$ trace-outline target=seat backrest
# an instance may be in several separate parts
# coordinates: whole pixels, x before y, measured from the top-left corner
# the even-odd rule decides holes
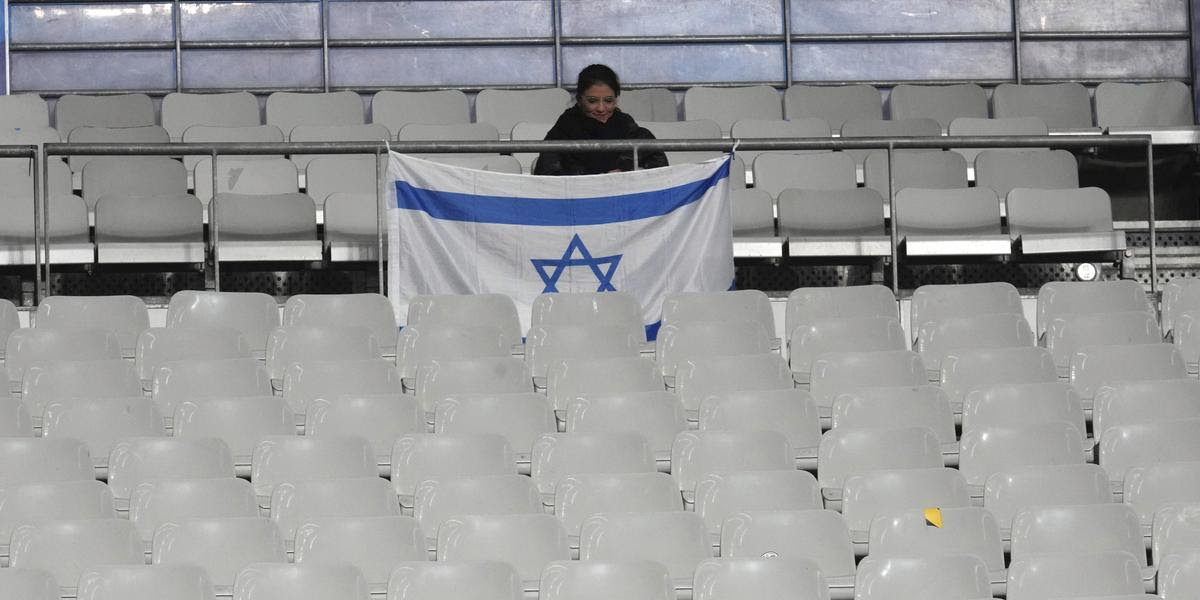
[[[58,437],[79,439],[87,445],[97,468],[108,465],[109,455],[118,440],[129,437],[160,437],[166,435],[162,416],[150,398],[140,397],[100,398],[88,397],[58,400],[48,404],[44,412],[42,432],[44,437]]]
[[[900,152],[893,155],[894,180],[890,181],[886,152],[873,152],[866,160],[864,167],[864,179],[866,186],[879,192],[882,197],[887,198],[891,182],[893,193],[898,193],[908,188],[940,189],[938,190],[967,188],[967,164],[965,158],[956,152]]]
[[[274,240],[299,241],[317,241],[316,208],[312,199],[305,194],[296,192],[277,194],[258,194],[220,193],[217,198],[220,208],[217,219],[223,240],[236,241],[267,242]]]
[[[349,394],[389,394],[398,395],[402,393],[402,384],[398,372],[391,362],[385,359],[374,358],[357,360],[301,360],[293,362],[284,370],[282,391],[284,398],[297,415],[305,415],[314,401],[323,398],[335,398]]]
[[[677,587],[690,587],[696,566],[702,561],[713,557],[703,519],[694,513],[682,511],[644,513],[599,513],[585,520],[581,527],[580,542],[580,557],[581,561],[602,560],[613,560],[629,558],[655,561],[664,565]]]
[[[1000,202],[994,192],[985,188],[945,189],[909,188],[900,189],[896,196],[897,220],[902,235],[919,235],[924,234],[943,235],[1000,234]]]
[[[80,126],[115,127],[134,127],[155,125],[155,109],[151,98],[144,94],[125,94],[106,96],[68,94],[60,97],[55,105],[55,125],[63,139],[67,139],[71,131]]]
[[[1200,588],[1200,552],[1187,552],[1171,555],[1156,562],[1158,570],[1157,581],[1157,590],[1162,599],[1169,600],[1183,600]]]
[[[616,393],[665,390],[665,385],[658,367],[652,360],[645,358],[612,358],[608,359],[567,359],[550,366],[547,379],[547,395],[553,400],[555,411],[564,411],[571,400],[582,394]]]
[[[790,510],[740,513],[729,518],[722,527],[721,546],[722,557],[743,558],[761,558],[770,553],[771,557],[808,559],[816,562],[822,574],[827,578],[853,576],[855,569],[854,553],[849,531],[842,516],[833,510]]]
[[[408,124],[453,124],[470,122],[470,110],[467,97],[461,90],[442,90],[423,92],[413,92],[389,90],[383,90],[373,95],[371,103],[372,122],[382,124],[393,132],[398,132]]]
[[[998,118],[1019,117],[1036,117],[1042,119],[1051,130],[1092,128],[1093,122],[1091,108],[1091,101],[1087,88],[1075,81],[1055,84],[1023,85],[1004,83],[997,85],[992,94],[992,105],[994,116]]]
[[[1075,157],[1066,150],[1027,150],[1008,151],[982,150],[975,160],[976,178],[976,185],[994,190],[1003,199],[1013,188],[1036,188],[1057,190],[1079,188],[1078,166]]]
[[[1153,523],[1155,515],[1159,509],[1172,504],[1195,502],[1200,496],[1200,461],[1149,464],[1128,469],[1124,476],[1122,500],[1134,508],[1138,513],[1144,529]]]
[[[376,360],[381,356],[380,345],[371,328],[361,325],[289,325],[285,318],[285,325],[271,332],[268,338],[266,356],[268,372],[273,380],[284,378],[286,369],[296,363],[343,360],[348,361]]]
[[[143,387],[150,387],[158,368],[168,362],[188,360],[205,360],[251,358],[252,354],[248,343],[238,330],[227,327],[183,328],[156,328],[147,329],[139,336],[135,355],[139,378],[143,381]]]
[[[781,100],[777,91],[769,86],[759,85],[745,87],[723,88],[696,86],[688,89],[684,94],[683,107],[685,117],[690,120],[705,119],[717,122],[726,137],[735,122],[742,119],[783,119],[783,113]]]
[[[1039,289],[1037,300],[1037,328],[1035,333],[1040,337],[1044,334],[1051,320],[1061,315],[1071,313],[1100,313],[1130,311],[1155,312],[1141,284],[1132,280],[1080,282],[1048,282]]]
[[[116,518],[112,494],[102,481],[87,480],[28,483],[0,488],[0,539],[9,540],[14,530],[23,525],[34,525],[61,520],[110,519]],[[8,549],[7,540],[0,548]]]
[[[987,118],[965,117],[958,117],[951,121],[948,132],[950,136],[1043,136],[1048,135],[1048,129],[1044,121],[1035,117]],[[964,156],[970,164],[974,164],[978,156],[983,150],[979,148],[955,148],[954,151]],[[1021,151],[1015,148],[1003,150],[1011,152]]]
[[[282,320],[284,327],[303,325],[360,325],[370,328],[381,349],[385,351],[395,346],[398,329],[391,304],[383,295],[371,293],[359,294],[299,294],[290,297],[283,307]]]
[[[244,467],[251,463],[253,451],[260,438],[273,435],[296,435],[296,427],[294,414],[284,399],[268,395],[256,396],[200,397],[181,400],[177,403],[173,420],[175,437],[214,437],[222,439],[230,449],[236,464]]]
[[[1011,348],[963,349],[951,351],[942,359],[941,386],[950,398],[952,406],[960,405],[965,396],[975,387],[1009,383],[1053,383],[1058,381],[1058,374],[1052,355],[1044,348],[1015,347]]]
[[[26,371],[22,386],[21,401],[33,417],[36,423],[40,423],[46,404],[56,399],[88,396],[103,397],[127,397],[141,395],[142,385],[133,364],[123,359],[69,361],[53,360],[32,364]]]
[[[319,125],[350,125],[365,123],[363,104],[357,93],[348,91],[316,93],[274,92],[268,97],[266,103],[266,124],[278,126],[287,136],[295,126],[304,124]]]
[[[832,424],[834,428],[856,429],[870,429],[906,427],[927,427],[933,430],[942,446],[954,446],[957,441],[954,425],[954,417],[948,398],[939,387],[931,385],[912,387],[883,387],[852,390],[838,395],[834,402],[832,413]]]
[[[683,121],[645,122],[639,124],[648,130],[658,139],[715,139],[721,137],[721,126],[715,121],[708,119],[691,119]],[[698,162],[722,156],[722,152],[712,151],[685,151],[681,152],[666,152],[667,157],[670,164],[680,164],[692,162]]]
[[[481,561],[429,562],[406,562],[398,565],[389,580],[387,600],[454,600],[462,598],[472,598],[482,600],[520,600],[523,596],[523,586],[520,574],[507,562],[496,560]]]
[[[400,516],[339,517],[309,517],[297,530],[295,544],[295,564],[349,563],[360,570],[373,594],[386,591],[387,582],[394,568],[406,561],[425,560],[427,556],[422,531],[414,518]]]
[[[565,359],[578,358],[638,357],[645,342],[645,329],[640,323],[614,324],[599,324],[590,325],[575,325],[546,328],[531,328],[525,344],[525,359],[531,375],[538,379],[546,377],[551,364]]]
[[[775,330],[773,312],[768,298],[765,293],[759,290],[740,290],[721,292],[683,292],[671,294],[664,298],[662,305],[662,322],[663,326],[698,321],[731,321],[744,320],[757,322],[768,335],[774,337]]]
[[[834,429],[823,435],[818,455],[818,475],[822,489],[836,490],[838,497],[847,478],[857,474],[878,470],[916,468],[942,468],[944,464],[940,443],[935,432],[927,427],[902,427],[898,428],[858,429]]]
[[[1152,554],[1156,562],[1169,556],[1200,550],[1200,502],[1193,501],[1164,507],[1154,514],[1152,537]]]
[[[47,103],[39,95],[31,93],[5,95],[0,104],[0,112],[3,116],[0,120],[0,128],[7,129],[26,129],[36,127],[45,127],[49,125],[49,112]]]
[[[889,120],[853,118],[845,121],[842,126],[841,136],[845,138],[866,137],[936,137],[942,135],[942,128],[936,120],[928,118]],[[880,150],[852,149],[847,151],[860,165],[870,155]],[[900,152],[903,154],[912,152]]]
[[[313,517],[387,516],[400,516],[400,507],[396,494],[388,481],[380,477],[358,477],[284,482],[276,486],[272,494],[271,505],[271,519],[279,528],[285,540],[295,540],[297,528]]]
[[[581,293],[551,293],[538,295],[532,303],[530,329],[549,328],[560,326],[610,323],[642,326],[641,310],[636,300],[626,292],[583,292]]]
[[[190,479],[168,478],[142,481],[135,488],[129,500],[129,519],[136,527],[146,547],[150,548],[156,529],[167,522],[177,523],[186,518],[259,517],[259,507],[251,484],[246,480],[232,477]]]
[[[1016,467],[997,472],[987,478],[984,493],[984,506],[995,516],[1004,533],[1011,528],[1013,520],[1019,512],[1027,508],[1048,505],[1112,504],[1113,498],[1108,476],[1102,468],[1094,464],[1076,464],[1072,465],[1048,465]]]
[[[127,508],[133,491],[142,481],[159,479],[220,478],[235,476],[233,457],[229,448],[221,439],[209,438],[182,439],[165,437],[124,439],[115,443],[110,455],[108,477],[108,485],[120,508]]]
[[[638,89],[623,90],[619,100],[620,109],[628,114],[638,121],[659,122],[679,120],[678,107],[674,92],[664,88],[644,88]]]
[[[815,118],[797,118],[789,120],[756,118],[739,118],[733,124],[729,137],[736,139],[773,138],[785,137],[790,138],[831,138],[830,126],[823,119]],[[737,153],[746,163],[751,163],[764,151],[744,150]]]
[[[794,467],[794,455],[787,437],[782,433],[771,431],[686,431],[679,433],[672,447],[671,462],[673,476],[686,501],[692,500],[699,482],[707,473],[749,470],[782,470]]]
[[[992,593],[988,569],[979,557],[967,555],[945,555],[936,557],[867,557],[857,567],[855,588],[862,593],[856,593],[856,597],[862,600],[913,600],[971,598],[985,598]]]
[[[376,165],[371,157],[327,155],[313,158],[306,166],[306,193],[322,206],[330,196],[337,193],[360,193],[374,198],[377,190]],[[368,208],[373,208],[373,200],[367,204]]]
[[[566,475],[596,473],[647,473],[656,471],[654,456],[647,440],[639,434],[629,433],[576,433],[553,433],[541,434],[534,443],[531,458],[531,474],[544,503],[549,504],[553,500],[557,483]]]
[[[1059,506],[1033,506],[1019,510],[1013,520],[1011,554],[1014,560],[1031,553],[1086,551],[1090,552],[1125,551],[1139,557],[1139,564],[1143,569],[1148,565],[1145,556],[1140,521],[1135,511],[1126,504],[1108,503]]]
[[[530,392],[508,394],[473,394],[449,397],[435,402],[435,433],[498,433],[506,437],[513,449],[517,460],[528,460],[536,439],[543,433],[557,433],[557,425],[550,401],[544,395]]]
[[[925,321],[917,332],[917,349],[932,373],[939,373],[944,357],[961,349],[986,348],[1032,347],[1036,344],[1031,327],[1020,313],[998,313],[969,316],[948,317],[935,321]]]
[[[874,471],[850,476],[845,481],[842,494],[842,513],[851,531],[861,538],[868,532],[875,518],[901,511],[921,509],[930,507],[953,508],[970,506],[970,496],[965,478],[955,469],[945,468],[927,469],[898,469]]]
[[[700,404],[698,415],[699,431],[777,431],[785,435],[797,456],[811,457],[820,441],[820,418],[815,401],[809,393],[801,389],[783,388],[771,390],[738,390],[721,392],[704,397]]]
[[[284,564],[262,563],[247,565],[237,575],[232,596],[236,600],[319,600],[325,598],[340,598],[348,600],[366,600],[370,597],[367,583],[361,572],[353,566],[344,564]]]
[[[165,129],[156,125],[148,125],[135,127],[108,127],[80,126],[73,129],[67,137],[66,141],[74,143],[167,143],[171,141],[169,135]],[[83,155],[69,156],[68,163],[72,172],[79,172],[95,157]]]
[[[270,379],[265,367],[256,359],[250,358],[175,361],[162,363],[155,372],[152,387],[153,398],[165,417],[172,418],[176,408],[182,401],[216,397],[232,398],[254,396],[268,396],[272,394]]]
[[[1151,465],[1157,463],[1193,461],[1200,461],[1200,440],[1195,434],[1200,424],[1200,419],[1191,418],[1160,422],[1112,427],[1101,433],[1098,444],[1098,462],[1106,471],[1114,484],[1120,484],[1128,470],[1134,467]]]
[[[122,296],[53,296],[43,299],[34,318],[34,326],[46,328],[62,328],[71,329],[94,328],[111,330],[118,334],[124,356],[132,356],[139,334],[149,328],[149,315],[144,301],[140,297],[126,295]]]
[[[886,317],[859,317],[815,320],[790,332],[787,339],[790,367],[800,380],[807,381],[813,361],[820,355],[831,352],[895,351],[909,349],[908,340],[897,318]]]
[[[828,353],[817,357],[812,366],[810,390],[823,417],[827,406],[831,409],[837,395],[854,388],[877,387],[920,386],[928,382],[924,363],[916,352],[908,350],[897,351]]]
[[[83,199],[93,207],[99,199],[108,195],[137,195],[141,196],[182,194],[187,192],[187,174],[183,164],[167,157],[132,157],[114,158],[100,157],[88,162],[82,177]]]
[[[679,366],[692,359],[716,356],[730,356],[764,354],[770,352],[772,333],[762,327],[761,322],[745,320],[726,320],[722,321],[688,321],[664,326],[660,329],[655,348],[655,359],[665,376],[673,376]]]
[[[413,515],[425,535],[424,544],[430,549],[436,548],[436,533],[443,522],[455,516],[469,514],[503,515],[508,514],[543,514],[543,506],[536,488],[529,477],[515,474],[457,477],[438,477],[424,480],[416,488],[413,498]]]
[[[719,544],[721,528],[727,518],[737,513],[767,510],[802,510],[824,508],[816,478],[805,470],[778,470],[711,471],[703,475],[696,484],[695,499],[695,511],[704,521],[713,545]]]
[[[1096,389],[1104,383],[1122,381],[1168,379],[1182,378],[1186,376],[1187,367],[1178,348],[1171,344],[1122,344],[1118,345],[1088,346],[1078,349],[1071,359],[1069,370],[1070,382],[1084,399],[1093,397]]]
[[[1172,280],[1161,289],[1161,319],[1164,336],[1173,330],[1176,319],[1185,312],[1200,309],[1200,281],[1181,278],[1177,278]]]
[[[538,597],[547,600],[601,600],[609,598],[643,598],[647,600],[670,600],[675,597],[675,589],[669,573],[664,565],[652,560],[621,559],[610,561],[556,561],[547,565],[542,575]]]
[[[790,119],[812,117],[824,119],[830,126],[833,131],[840,131],[844,122],[851,119],[883,120],[882,100],[879,91],[871,85],[812,86],[808,85],[793,85],[787,89],[784,95],[784,104],[785,116]]]
[[[1177,81],[1160,82],[1139,84],[1115,82],[1105,82],[1097,86],[1095,93],[1096,124],[1101,127],[1189,127],[1194,125],[1194,119],[1191,93],[1187,85]]]
[[[176,293],[172,296],[167,308],[166,323],[168,327],[207,327],[212,326],[231,327],[241,332],[254,352],[265,352],[267,338],[270,332],[280,325],[279,309],[273,297],[263,293],[245,292],[220,292],[183,290]]]
[[[393,135],[386,126],[376,123],[366,123],[353,125],[337,124],[330,125],[320,124],[298,124],[292,129],[288,138],[289,142],[350,142],[354,141],[371,142],[386,141],[392,139]],[[293,154],[289,156],[299,169],[304,170],[314,158],[331,155]],[[358,155],[363,158],[371,155]]]
[[[892,119],[934,118],[943,130],[948,129],[953,118],[962,117],[988,118],[988,97],[981,86],[974,84],[942,85],[919,85],[901,84],[893,88],[888,101]]]
[[[495,126],[504,138],[518,122],[553,122],[572,102],[571,96],[566,90],[559,88],[547,88],[535,90],[515,90],[483,89],[475,98],[475,121],[489,123]]]
[[[436,477],[502,475],[515,474],[517,469],[512,449],[505,438],[498,434],[433,434],[418,433],[401,436],[395,443],[391,463],[391,481],[404,506],[408,506],[418,485],[428,479]]]
[[[264,436],[255,446],[252,460],[251,480],[261,505],[269,506],[271,495],[279,484],[321,479],[368,478],[378,476],[376,455],[365,438],[354,436],[304,437],[294,436]]]
[[[1094,552],[1082,550],[1077,552],[1032,554],[1019,558],[1014,558],[1008,572],[1007,598],[1011,600],[1045,600],[1064,597],[1078,597],[1082,594],[1109,596],[1120,594],[1142,594],[1143,590],[1141,571],[1136,557],[1126,552]]]
[[[596,513],[658,512],[683,510],[683,503],[677,486],[668,474],[657,472],[641,473],[590,473],[570,474],[560,479],[555,489],[554,513],[565,527],[573,546],[577,545],[581,527],[585,519]]]
[[[0,486],[17,486],[25,483],[51,481],[84,481],[94,479],[95,473],[87,446],[77,439],[33,438],[0,438]]]
[[[6,346],[5,361],[9,379],[16,382],[21,381],[28,366],[48,361],[68,361],[121,359],[122,355],[119,339],[114,332],[101,329],[51,329],[26,328],[13,331],[8,338]]]
[[[679,364],[676,372],[675,391],[683,401],[685,408],[690,411],[697,411],[704,399],[737,391],[790,389],[794,387],[791,374],[785,361],[773,352],[728,356],[697,357],[686,360]]]
[[[1200,382],[1188,378],[1178,379],[1131,381],[1120,381],[1104,384],[1095,389],[1093,417],[1094,430],[1101,433],[1110,427],[1186,418],[1200,417]]]
[[[1022,315],[1021,299],[1018,290],[1011,283],[1003,282],[938,285],[933,284],[920,286],[913,293],[910,304],[910,310],[913,338],[918,340],[921,329],[928,323],[932,323],[950,317],[1003,313]]]
[[[566,407],[566,432],[624,432],[640,434],[649,442],[656,459],[664,460],[669,459],[672,445],[677,434],[687,429],[687,413],[678,396],[665,391],[584,394],[570,401]]]
[[[998,426],[1005,427],[1019,427],[1024,425],[1060,421],[1071,423],[1081,432],[1086,431],[1083,405],[1079,393],[1067,383],[1059,382],[1041,383],[994,384],[975,387],[964,397],[962,407],[962,432]]]
[[[296,165],[289,160],[283,158],[255,157],[244,158],[220,156],[218,160],[216,184],[218,193],[264,195],[292,194],[299,192],[299,186]],[[208,157],[200,160],[196,165],[194,173],[195,195],[203,201],[208,202],[213,196],[212,158]]]
[[[527,374],[523,361],[510,355],[467,359],[441,358],[426,361],[416,368],[416,397],[427,417],[432,420],[438,402],[451,397],[470,394],[495,394],[524,393],[534,391],[532,380]],[[565,410],[565,398],[561,408]],[[494,328],[485,328],[493,332]],[[489,340],[497,339],[489,336]]]
[[[14,398],[1,398],[0,403],[0,437],[34,437],[34,425],[29,410],[21,400]]]
[[[1007,197],[1009,231],[1015,235],[1020,234],[1096,232],[1111,232],[1113,228],[1111,201],[1107,192],[1094,186],[1080,189],[1049,190],[1014,188]]]
[[[785,317],[785,331],[788,335],[798,327],[811,321],[829,318],[872,317],[877,316],[898,318],[896,298],[888,287],[880,285],[863,285],[859,286],[799,288],[789,293]]]
[[[305,421],[305,435],[313,436],[344,435],[355,435],[365,437],[381,460],[381,464],[390,463],[391,448],[401,435],[425,431],[426,420],[419,404],[413,397],[396,392],[387,394],[363,394],[359,393],[314,399],[308,405]]]
[[[520,514],[516,515],[472,515],[456,517],[446,520],[438,530],[437,557],[447,561],[478,560],[497,560],[509,563],[518,573],[527,590],[536,589],[544,567],[553,561],[571,559],[565,530],[552,514]]]
[[[97,565],[142,565],[145,561],[141,541],[131,522],[124,519],[111,518],[83,520],[57,520],[34,525],[22,525],[14,530],[10,545],[10,568],[27,569],[42,569],[50,573],[59,584],[64,595],[72,595],[85,568]]]
[[[171,93],[164,97],[162,103],[162,125],[169,133],[173,141],[181,140],[186,129],[194,125],[228,127],[253,127],[261,124],[260,110],[258,100],[248,91],[213,94]]]
[[[754,237],[770,237],[775,235],[775,200],[767,191],[756,189],[731,189],[731,218],[735,237],[739,236]]]
[[[10,598],[26,600],[55,600],[59,598],[60,589],[49,570],[32,569],[0,569],[0,586]]]
[[[763,189],[777,197],[784,190],[790,188],[812,190],[843,190],[856,188],[855,160],[848,153],[818,152],[809,154],[763,153],[753,161],[755,187]]]
[[[767,558],[735,558],[709,559],[697,564],[692,594],[695,600],[713,600],[732,597],[786,597],[792,594],[797,598],[809,598],[815,600],[829,600],[829,587],[816,562],[810,559],[777,557]]]
[[[964,433],[960,442],[960,470],[971,486],[982,486],[992,474],[1015,467],[1029,465],[1049,465],[1080,464],[1084,463],[1083,446],[1083,434],[1075,426],[1066,422],[1052,422],[1036,425],[1025,425],[1018,427],[995,427],[972,430]]]
[[[991,572],[1002,572],[1005,564],[1001,535],[994,516],[985,508],[970,506],[943,508],[927,507],[901,510],[878,515],[870,527],[869,545],[871,556],[945,556],[967,554],[980,558]],[[931,526],[929,518],[940,519],[940,527]]]

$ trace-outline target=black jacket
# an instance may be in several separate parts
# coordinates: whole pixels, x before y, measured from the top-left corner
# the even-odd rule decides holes
[[[605,124],[587,116],[576,104],[563,112],[546,136],[545,140],[603,140],[626,139],[654,139],[653,133],[639,126],[631,116],[617,109]],[[604,152],[570,153],[547,152],[539,155],[533,173],[537,175],[581,175],[606,173],[615,169],[633,170],[633,152]],[[668,165],[666,157],[662,152],[639,152],[639,168],[654,168]]]

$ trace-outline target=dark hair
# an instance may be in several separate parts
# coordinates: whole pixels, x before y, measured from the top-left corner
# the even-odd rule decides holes
[[[620,83],[617,75],[611,68],[606,65],[600,64],[592,64],[580,71],[578,78],[576,92],[577,98],[582,96],[584,91],[596,84],[603,84],[609,86],[613,91],[615,96],[619,96],[621,92]]]

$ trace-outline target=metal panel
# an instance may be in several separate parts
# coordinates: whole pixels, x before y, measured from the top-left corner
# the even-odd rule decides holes
[[[1022,31],[1083,31],[1090,32],[1113,31],[1186,31],[1188,27],[1188,0],[1131,0],[1109,1],[1087,0],[1021,0],[1021,15]]]
[[[551,5],[549,0],[504,0],[484,2],[470,2],[437,0],[432,1],[330,2],[330,39],[423,39],[481,37],[547,37],[552,35]]]
[[[657,45],[571,46],[563,48],[564,64],[564,80],[573,81],[577,73],[588,64],[603,63],[612,66],[626,83],[723,82],[783,81],[785,72],[782,44],[712,44],[708,45]]]
[[[348,86],[431,85],[438,86],[463,85],[495,86],[529,84],[553,86],[553,50],[549,47],[452,47],[448,48],[395,48],[367,49],[335,48],[330,50],[331,86]]]
[[[1023,43],[1022,51],[1023,73],[1028,78],[1082,79],[1111,78],[1189,78],[1188,65],[1189,42],[1185,40],[1146,40],[1140,41],[1030,41]]]
[[[300,87],[313,87],[322,85],[322,55],[320,49],[287,50],[187,50],[183,52],[183,87],[188,88],[251,88],[295,86]]]
[[[1012,44],[1005,42],[927,42],[899,43],[839,43],[793,44],[794,79],[798,81],[842,81],[935,80],[982,79],[1009,79],[1013,77]]]
[[[794,34],[865,33],[937,33],[960,32],[1002,32],[1011,31],[1011,0],[924,0],[920,2],[909,0],[792,0],[792,29]]]
[[[172,51],[118,51],[114,52],[69,52],[13,53],[12,58],[12,89],[17,90],[62,90],[77,89],[96,90],[117,89],[174,88],[174,60]]]
[[[224,3],[181,3],[181,30],[183,39],[189,41],[242,40],[312,40],[321,38],[320,19],[321,6],[319,2],[228,2]]]
[[[12,5],[9,11],[11,39],[13,43],[167,41],[173,41],[172,8],[170,3],[150,4],[64,4]]]
[[[562,0],[563,34],[568,36],[711,35],[756,34],[782,34],[782,3],[778,0],[675,0],[667,2],[660,0],[625,0],[621,2],[597,2],[593,0]],[[826,0],[822,3],[835,4]]]

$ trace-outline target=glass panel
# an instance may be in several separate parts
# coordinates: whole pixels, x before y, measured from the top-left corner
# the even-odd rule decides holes
[[[121,51],[117,52],[60,52],[12,53],[12,87],[13,91],[38,90],[73,90],[138,89],[175,89],[173,51]]]
[[[1011,32],[1011,0],[924,0],[920,2],[909,0],[792,0],[792,29],[794,33],[934,33],[957,32]]]
[[[625,83],[669,84],[683,82],[740,82],[783,81],[785,70],[782,44],[698,44],[694,45],[647,45],[569,46],[563,48],[564,69],[563,80],[572,83],[581,69],[592,63],[602,63],[612,66]]]
[[[778,0],[677,0],[666,2],[662,0],[625,0],[621,2],[597,2],[593,0],[562,0],[563,31],[566,36],[713,35],[758,34],[782,34],[782,3]]]
[[[1020,0],[1022,31],[1188,31],[1188,0],[1127,0],[1103,2],[1092,0]]]
[[[11,42],[17,43],[83,42],[174,41],[173,24],[171,4],[62,4],[28,5],[17,4],[10,7],[10,20]]]
[[[481,37],[553,37],[550,0],[506,0],[482,2],[444,1],[351,2],[347,1],[330,2],[330,39],[423,39]]]
[[[883,81],[979,79],[1012,79],[1012,44],[1008,42],[915,42],[911,43],[834,43],[793,45],[793,67],[795,81]]]
[[[458,47],[454,48],[438,48],[330,49],[331,84],[337,86],[466,85],[495,86],[525,84],[554,85],[554,56],[552,47]]]
[[[1023,76],[1030,78],[1081,79],[1106,78],[1185,78],[1189,76],[1187,68],[1189,47],[1187,40],[1174,41],[1158,40],[1154,41],[1032,41],[1022,44]]]
[[[320,49],[288,49],[279,50],[184,50],[183,55],[183,87],[188,88],[233,88],[292,87],[314,87],[322,85],[322,53]]]
[[[181,28],[183,39],[196,41],[237,40],[321,40],[320,18],[321,8],[319,2],[235,2],[231,3],[182,3]]]

